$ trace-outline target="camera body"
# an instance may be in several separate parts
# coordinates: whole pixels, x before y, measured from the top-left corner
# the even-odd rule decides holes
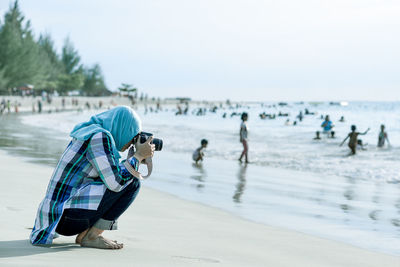
[[[151,143],[155,145],[155,150],[157,151],[161,151],[163,146],[163,142],[162,139],[154,138],[153,139]],[[141,132],[139,136],[139,142],[142,143],[146,142],[153,134],[151,133],[145,132]]]

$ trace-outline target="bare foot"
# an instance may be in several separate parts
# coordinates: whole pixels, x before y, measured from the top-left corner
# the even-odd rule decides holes
[[[75,238],[75,243],[77,244],[81,244],[81,242],[84,237],[87,233],[89,229],[88,229],[83,232],[77,235],[76,240]]]
[[[93,239],[89,239],[88,235],[86,235],[81,241],[80,245],[83,247],[87,247],[103,249],[121,249],[123,248],[123,244],[122,243],[118,243],[115,241],[114,241],[107,239],[100,235],[96,237]]]

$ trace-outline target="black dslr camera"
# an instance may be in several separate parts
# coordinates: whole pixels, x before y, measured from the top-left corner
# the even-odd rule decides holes
[[[157,151],[161,151],[163,146],[163,142],[162,139],[154,138],[153,138],[152,142],[150,143],[155,145],[155,150]],[[143,143],[147,141],[149,137],[153,136],[153,133],[141,132],[139,138],[140,143]]]

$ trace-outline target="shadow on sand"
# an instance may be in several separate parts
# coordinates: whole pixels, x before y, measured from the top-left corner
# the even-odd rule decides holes
[[[47,245],[33,246],[28,239],[23,239],[25,240],[20,240],[0,241],[0,258],[7,258],[27,256],[47,253],[51,253],[72,250],[80,248],[80,246],[74,243],[70,243],[58,244]]]

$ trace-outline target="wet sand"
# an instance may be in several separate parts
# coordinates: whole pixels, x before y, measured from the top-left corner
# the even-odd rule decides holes
[[[1,230],[0,241],[0,266],[85,266],[104,266],[112,264],[124,266],[292,266],[399,266],[400,258],[368,251],[344,244],[310,236],[304,234],[250,222],[217,209],[183,200],[173,196],[143,187],[137,199],[125,214],[119,220],[119,230],[105,233],[105,236],[121,241],[125,244],[124,249],[117,251],[106,251],[80,247],[74,244],[74,237],[59,237],[50,247],[35,247],[30,245],[28,238],[34,219],[37,207],[43,196],[53,169],[47,166],[27,163],[17,157],[10,156],[0,150],[0,182],[1,208],[0,226]]]

